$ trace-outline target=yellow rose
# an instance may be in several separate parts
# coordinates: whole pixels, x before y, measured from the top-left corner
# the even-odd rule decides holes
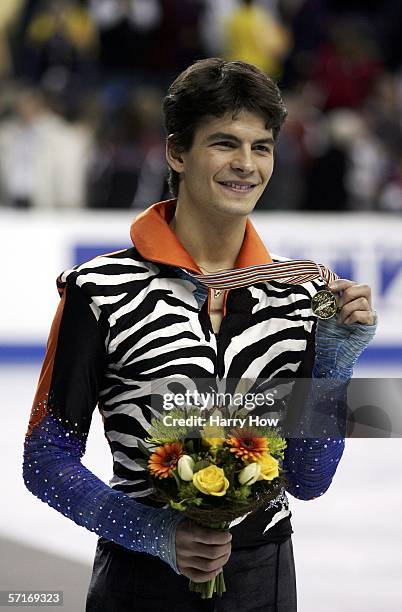
[[[224,473],[224,470],[214,465],[211,465],[200,470],[193,475],[193,483],[196,488],[203,493],[208,495],[219,496],[225,495],[226,491],[229,486],[229,482]]]
[[[261,472],[258,480],[266,480],[270,481],[279,476],[279,466],[278,462],[275,458],[270,455],[264,455],[258,462],[261,468]]]

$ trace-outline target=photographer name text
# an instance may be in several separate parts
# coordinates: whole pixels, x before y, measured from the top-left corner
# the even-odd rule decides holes
[[[279,418],[265,418],[258,415],[249,415],[243,418],[241,417],[223,417],[219,415],[210,415],[207,417],[193,415],[186,417],[174,417],[168,414],[163,417],[163,425],[170,427],[190,427],[194,428],[207,426],[214,427],[237,427],[241,428],[250,427],[277,427],[279,424]]]

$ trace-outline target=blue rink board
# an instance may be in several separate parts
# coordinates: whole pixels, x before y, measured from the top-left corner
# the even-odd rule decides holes
[[[38,344],[0,344],[0,364],[15,363],[34,363],[43,360],[45,353],[45,346]],[[359,360],[359,365],[364,365],[379,364],[384,365],[388,364],[396,367],[399,363],[402,367],[402,346],[395,346],[380,345],[374,346],[367,349]]]
[[[0,364],[14,364],[35,363],[43,360],[45,353],[45,346],[38,344],[0,344]],[[369,347],[358,361],[359,365],[368,366],[384,365],[402,367],[402,345],[382,345],[378,344]],[[110,254],[117,251],[128,248],[133,245],[128,245],[108,243],[102,244],[97,243],[91,244],[83,242],[74,244],[71,254],[71,265],[78,265],[102,254]],[[341,277],[348,278],[353,276],[352,270],[343,262],[339,262],[333,268]],[[389,272],[383,283],[389,283]],[[383,290],[386,288],[384,284]]]

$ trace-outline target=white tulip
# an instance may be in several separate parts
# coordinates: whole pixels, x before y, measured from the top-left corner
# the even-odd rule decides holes
[[[261,466],[255,462],[248,465],[241,470],[238,476],[238,479],[241,485],[251,485],[255,483],[258,479],[260,475],[261,471]]]
[[[177,466],[179,476],[182,480],[190,482],[193,478],[193,473],[194,461],[191,456],[187,455],[182,455],[178,461]]]

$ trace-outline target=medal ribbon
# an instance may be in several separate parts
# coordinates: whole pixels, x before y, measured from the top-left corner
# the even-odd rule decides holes
[[[263,264],[235,269],[231,269],[219,272],[208,274],[191,274],[194,276],[207,287],[217,290],[228,290],[251,285],[260,282],[275,280],[287,284],[299,284],[321,278],[328,284],[340,277],[323,264],[318,264],[309,260],[291,260],[291,261]]]

